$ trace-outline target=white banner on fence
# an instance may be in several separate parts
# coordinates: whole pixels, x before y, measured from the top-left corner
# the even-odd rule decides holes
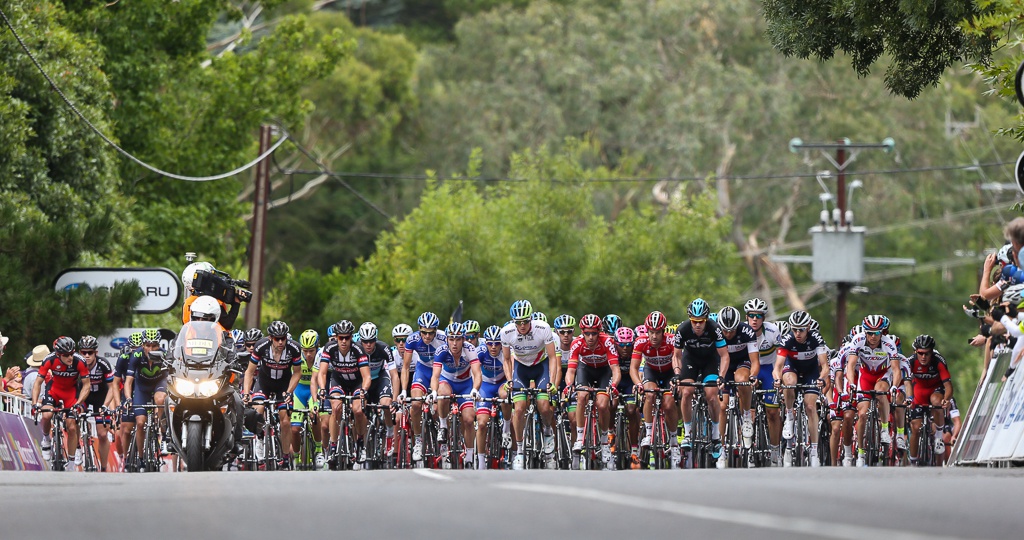
[[[999,401],[978,456],[978,461],[987,461],[999,459],[1007,459],[1011,456],[1024,431],[1024,417],[1016,421],[1012,413],[1017,402],[1023,398],[1024,386],[1024,378],[1015,373],[1010,379],[1005,382]],[[1000,377],[999,373],[993,376]]]

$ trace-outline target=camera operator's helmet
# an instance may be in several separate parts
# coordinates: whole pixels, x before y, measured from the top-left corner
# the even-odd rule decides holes
[[[187,291],[192,292],[192,282],[194,275],[197,271],[201,271],[214,272],[214,266],[208,262],[195,262],[188,265],[184,270],[181,277],[183,284]]]
[[[154,328],[150,328],[143,331],[143,343],[159,343],[160,339],[160,331]]]
[[[268,326],[267,330],[267,334],[273,337],[287,337],[289,332],[289,328],[287,324],[282,321],[274,321]]]
[[[258,328],[251,328],[245,332],[245,337],[244,341],[247,343],[254,343],[259,340],[263,338],[263,332]]]
[[[204,295],[196,299],[190,306],[191,319],[195,321],[201,321],[218,322],[221,313],[221,309],[220,305],[216,299],[210,296]]]

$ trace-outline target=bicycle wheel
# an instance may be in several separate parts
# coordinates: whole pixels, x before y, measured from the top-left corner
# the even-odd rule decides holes
[[[140,467],[139,462],[139,455],[136,442],[136,433],[137,427],[133,427],[129,433],[127,450],[126,448],[123,468],[124,472],[138,472]]]
[[[63,422],[58,420],[56,413],[53,418],[52,429],[51,466],[52,470],[57,471],[65,471],[66,464],[67,460],[64,445],[64,433]]]
[[[615,446],[613,450],[614,454],[614,461],[616,470],[625,470],[629,469],[631,464],[630,443],[628,437],[627,422],[625,414],[621,409],[616,412],[614,442]]]
[[[819,410],[818,443],[818,458],[822,466],[830,466],[834,463],[830,445],[832,435],[831,428],[830,409],[826,406],[823,413]]]
[[[803,410],[802,404],[798,404],[799,411],[795,414],[795,418],[793,451],[793,467],[804,467],[808,465],[806,453],[807,435],[806,423],[807,421],[806,416]]]
[[[740,430],[741,420],[739,411],[736,406],[732,406],[727,411],[726,444],[722,450],[728,452],[727,464],[728,468],[740,468],[742,460],[741,452],[742,446],[741,434]]]

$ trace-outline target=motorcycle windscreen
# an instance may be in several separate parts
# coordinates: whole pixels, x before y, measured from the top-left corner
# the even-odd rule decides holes
[[[223,340],[225,332],[224,328],[215,322],[201,321],[191,321],[183,326],[175,342],[175,357],[183,360],[188,364],[197,364],[208,365],[212,364],[223,347]]]

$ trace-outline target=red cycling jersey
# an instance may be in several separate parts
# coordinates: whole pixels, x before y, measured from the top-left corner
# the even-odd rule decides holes
[[[663,373],[672,371],[672,356],[674,351],[674,347],[671,341],[664,339],[659,347],[655,347],[650,341],[649,337],[642,337],[634,343],[632,359],[642,359],[647,367],[653,371]]]
[[[609,365],[618,366],[618,354],[613,341],[610,337],[602,333],[598,338],[597,345],[592,349],[588,347],[583,337],[578,337],[573,340],[570,350],[570,357],[568,369],[577,369],[579,362],[582,361],[585,365],[595,368],[601,368]]]
[[[944,383],[949,382],[951,378],[944,357],[937,351],[932,351],[932,357],[923,365],[916,357],[911,363],[911,374],[913,385],[914,405],[930,405],[930,396],[943,387]]]
[[[81,381],[89,380],[89,369],[83,357],[75,353],[70,365],[63,363],[56,353],[51,353],[44,360],[38,371],[39,375],[47,384],[47,394],[56,402],[63,402],[63,407],[70,407],[76,404],[79,385]]]

